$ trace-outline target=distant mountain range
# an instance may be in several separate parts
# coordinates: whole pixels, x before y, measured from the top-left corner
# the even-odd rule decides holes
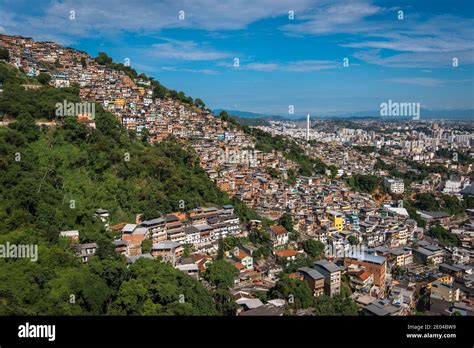
[[[421,109],[421,119],[433,119],[474,120],[474,109],[460,109],[438,110]],[[235,110],[226,110],[230,115],[241,119],[258,119],[267,121],[271,120],[278,121],[298,121],[305,120],[305,115],[289,115],[285,116],[257,113],[247,111]],[[366,111],[347,113],[342,113],[338,115],[311,115],[312,117],[329,119],[348,118],[381,118],[379,109],[372,111]],[[217,115],[224,109],[216,109],[212,112]],[[390,117],[390,119],[395,119],[394,117]],[[408,119],[407,117],[399,119]]]

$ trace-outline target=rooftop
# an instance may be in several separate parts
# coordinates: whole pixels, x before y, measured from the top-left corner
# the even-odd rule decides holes
[[[275,253],[278,257],[282,257],[285,258],[294,256],[298,255],[298,252],[296,250],[292,249],[286,249],[284,250],[280,250]]]
[[[306,267],[301,267],[303,268],[298,268],[298,272],[303,273],[315,280],[322,279],[324,278],[324,276],[316,270],[312,268]]]
[[[127,224],[122,228],[122,232],[125,233],[132,233],[137,226],[136,224]]]
[[[246,311],[241,313],[240,315],[243,316],[282,316],[283,314],[283,309],[270,304],[266,304],[257,308]]]
[[[180,245],[176,242],[170,241],[161,241],[163,242],[155,243],[154,242],[152,249],[155,250],[170,249],[178,247]]]
[[[386,261],[386,257],[380,256],[376,256],[371,254],[355,252],[345,258],[355,259],[363,262],[367,262],[374,263],[382,265]]]
[[[149,227],[150,226],[157,225],[161,224],[165,222],[165,219],[161,218],[156,218],[154,219],[153,219],[141,222],[140,224],[141,226],[145,226]]]
[[[437,212],[425,211],[421,211],[420,214],[421,215],[426,218],[435,218],[433,219],[439,218],[443,218],[450,217],[450,215],[444,212]]]
[[[314,263],[314,266],[318,266],[322,268],[331,273],[335,272],[340,271],[340,268],[335,264],[329,261],[325,260],[321,260]]]
[[[275,226],[271,226],[270,228],[273,233],[277,235],[283,235],[288,233],[288,231],[283,226],[279,225],[273,225]]]

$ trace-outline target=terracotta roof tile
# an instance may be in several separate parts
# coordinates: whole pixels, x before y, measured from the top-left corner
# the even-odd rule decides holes
[[[276,252],[275,254],[279,257],[285,257],[285,258],[294,256],[298,255],[298,252],[296,250],[292,249],[284,249],[286,250],[281,250]]]
[[[274,234],[279,235],[287,234],[288,232],[283,226],[279,225],[275,225],[270,227],[271,230]]]

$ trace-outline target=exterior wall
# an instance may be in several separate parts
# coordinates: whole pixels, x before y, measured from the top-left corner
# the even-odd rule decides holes
[[[313,296],[318,297],[324,294],[324,279],[319,279],[315,280],[305,274],[304,277],[304,279],[308,284],[313,292]]]
[[[332,273],[328,272],[325,268],[318,266],[320,265],[315,265],[314,268],[324,276],[324,290],[327,295],[331,297],[335,296],[340,294],[341,282],[341,271],[333,272]]]
[[[391,179],[385,179],[384,182],[385,186],[388,187],[390,192],[393,193],[400,194],[404,193],[404,184],[403,180]]]
[[[385,282],[386,268],[387,265],[385,261],[382,265],[381,265],[364,261],[347,258],[345,258],[344,261],[344,265],[347,266],[353,264],[359,265],[365,267],[366,270],[372,274],[373,274],[374,278],[374,284],[380,287],[383,287]]]
[[[459,299],[459,289],[453,289],[452,287],[444,286],[437,286],[433,284],[432,283],[431,292],[433,294],[437,294],[441,296],[444,300],[451,302],[458,301]]]
[[[335,227],[339,232],[343,230],[343,218],[341,217],[336,216],[332,217],[329,217],[329,218],[331,221],[332,227]]]
[[[335,272],[331,273],[330,278],[329,296],[331,297],[336,296],[340,294],[341,286],[341,272],[339,271],[337,272]]]

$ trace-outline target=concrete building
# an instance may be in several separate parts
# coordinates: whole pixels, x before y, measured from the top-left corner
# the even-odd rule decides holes
[[[387,266],[387,261],[386,257],[378,256],[371,255],[371,254],[364,253],[362,254],[355,254],[344,259],[344,266],[347,266],[355,264],[363,267],[370,273],[374,275],[374,284],[381,288],[385,288],[385,282]]]
[[[324,289],[326,294],[331,297],[335,296],[340,294],[341,284],[341,270],[338,266],[333,263],[326,260],[322,260],[314,263],[314,268],[320,273],[324,276]]]
[[[289,233],[283,226],[279,225],[275,225],[270,227],[270,235],[271,239],[273,242],[273,246],[276,247],[286,245],[289,241]]]
[[[308,113],[307,117],[306,132],[306,141],[309,141],[309,137],[310,125],[310,116]]]
[[[310,287],[313,293],[313,296],[317,297],[322,295],[324,292],[325,281],[325,277],[319,272],[316,270],[312,268],[306,267],[302,267],[297,270],[299,274],[301,274]]]
[[[59,237],[64,237],[76,242],[79,241],[79,231],[77,230],[72,230],[68,231],[61,231],[59,235],[61,236]]]
[[[425,264],[432,263],[435,265],[439,265],[444,261],[444,257],[445,253],[442,248],[437,245],[430,244],[428,243],[420,242],[418,248],[413,250],[413,256],[418,258]]]
[[[344,221],[343,214],[340,212],[331,210],[326,213],[326,217],[330,220],[331,224],[332,227],[336,228],[339,232],[343,230],[344,225]]]
[[[75,246],[75,253],[77,257],[80,257],[83,263],[87,263],[91,257],[92,257],[96,254],[98,247],[97,243],[87,243],[85,244],[79,244]]]
[[[459,301],[460,290],[455,288],[454,288],[453,284],[441,282],[442,281],[436,281],[431,284],[431,294],[436,294],[444,300],[450,302]]]
[[[152,244],[151,255],[155,257],[161,256],[164,261],[170,262],[174,265],[179,257],[183,254],[184,250],[182,246],[179,243],[171,241],[165,241],[161,242]]]
[[[390,193],[399,194],[403,194],[404,192],[404,181],[401,179],[385,178],[384,181],[384,185],[389,189]]]

